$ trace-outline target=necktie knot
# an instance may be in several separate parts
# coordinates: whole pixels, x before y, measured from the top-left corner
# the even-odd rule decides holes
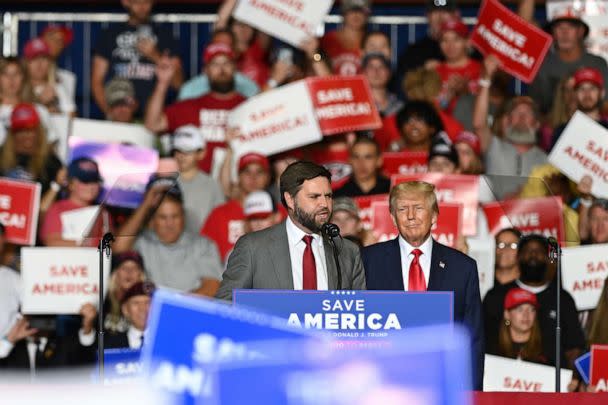
[[[305,235],[303,238],[303,240],[307,246],[311,246],[312,240],[313,240],[313,236],[311,235]]]
[[[417,259],[424,253],[419,249],[415,249],[412,251],[412,255],[413,254],[415,259]]]

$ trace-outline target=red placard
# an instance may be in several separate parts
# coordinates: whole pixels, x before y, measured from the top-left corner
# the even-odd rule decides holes
[[[365,230],[369,230],[372,229],[372,209],[371,205],[375,202],[389,202],[389,194],[375,194],[377,195],[362,196],[354,197],[354,200],[357,204],[359,208],[359,217],[362,225]]]
[[[358,75],[356,76],[343,76],[319,77],[306,79],[309,91],[321,131],[324,135],[328,135],[359,130],[368,130],[380,128],[382,123],[370,90],[367,80],[364,76]]]
[[[455,203],[439,203],[439,214],[437,222],[431,231],[433,238],[438,242],[451,247],[455,247],[459,233],[461,232],[461,216],[462,205]],[[379,242],[394,239],[398,234],[398,230],[394,223],[389,210],[389,200],[383,201],[375,201],[371,203],[372,223],[372,228],[375,236]]]
[[[423,173],[425,174],[405,175],[395,175],[391,176],[391,185],[394,186],[403,182],[418,180],[427,182],[435,185],[438,202],[453,203],[462,203],[463,207],[461,213],[462,231],[465,236],[471,236],[477,234],[477,212],[479,196],[479,177],[472,175],[447,175],[439,173]]]
[[[472,44],[484,55],[493,54],[500,60],[502,69],[527,83],[531,82],[536,75],[552,42],[552,37],[542,30],[529,23],[495,0],[485,0],[478,15],[478,24],[474,27],[471,37]]]
[[[41,188],[39,183],[16,181],[5,178],[0,178],[0,222],[6,227],[6,241],[20,245],[34,245],[36,241],[36,233],[38,222],[38,215],[39,209]]]
[[[427,173],[428,153],[426,152],[420,152],[402,151],[400,152],[386,152],[382,154],[383,160],[383,173],[389,177],[395,174],[408,174]]]
[[[563,220],[563,207],[561,198],[553,196],[548,197],[517,199],[493,202],[481,205],[484,211],[487,219],[489,232],[494,235],[501,230],[507,228],[515,227],[521,230],[523,234],[536,233],[541,234],[548,237],[552,236],[562,243],[565,239]]]
[[[592,345],[591,348],[590,377],[590,385],[596,386],[597,391],[608,392],[608,345]]]

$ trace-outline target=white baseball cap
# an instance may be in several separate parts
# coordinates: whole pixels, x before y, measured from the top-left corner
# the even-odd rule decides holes
[[[199,129],[193,125],[187,125],[179,127],[175,131],[172,139],[173,141],[173,151],[177,150],[183,152],[193,152],[206,147],[206,143]]]
[[[275,210],[273,205],[272,198],[268,192],[264,191],[254,191],[247,196],[244,201],[244,214],[247,219],[258,218],[265,218],[272,214]]]

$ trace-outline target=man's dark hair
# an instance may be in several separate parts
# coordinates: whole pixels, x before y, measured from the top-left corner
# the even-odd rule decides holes
[[[410,118],[414,117],[423,121],[428,125],[434,128],[436,133],[445,129],[441,119],[434,106],[430,102],[419,100],[409,101],[397,114],[396,119],[398,131],[401,131],[403,126]]]
[[[287,208],[287,204],[284,195],[286,191],[290,196],[294,197],[299,191],[306,180],[311,180],[318,177],[325,177],[331,183],[331,173],[324,167],[309,161],[298,161],[289,165],[284,171],[280,177],[280,192],[282,204]]]
[[[548,239],[544,236],[539,234],[528,234],[521,237],[518,244],[518,253],[521,253],[522,249],[529,243],[532,242],[536,242],[540,244],[544,247],[544,249],[548,251],[549,245]]]
[[[1,222],[0,225],[0,235],[4,235],[6,234],[6,230],[4,225]]]
[[[362,43],[362,48],[364,48],[366,43],[369,38],[373,36],[378,35],[385,37],[390,46],[391,40],[388,34],[382,31],[378,30],[373,30],[365,33],[362,40],[361,45]]]
[[[376,154],[379,155],[381,154],[380,146],[378,144],[373,138],[366,134],[357,134],[357,136],[350,149],[351,154],[355,146],[361,144],[374,146],[376,150]]]

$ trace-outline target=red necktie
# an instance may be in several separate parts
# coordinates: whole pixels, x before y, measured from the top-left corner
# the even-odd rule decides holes
[[[408,291],[426,291],[426,284],[423,271],[419,261],[419,256],[422,255],[422,251],[418,249],[414,249],[411,253],[415,256],[410,265],[409,274]]]
[[[311,244],[314,238],[310,235],[304,235],[303,240],[306,244],[303,255],[303,290],[317,290],[317,284],[316,265],[314,256]]]

